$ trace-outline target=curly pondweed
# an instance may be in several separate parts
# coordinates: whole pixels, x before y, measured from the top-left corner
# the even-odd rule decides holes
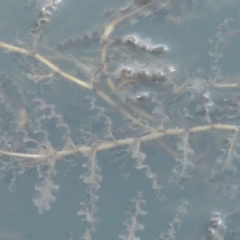
[[[221,1],[161,0],[131,0],[124,4],[117,2],[110,5],[108,1],[36,1],[1,2],[0,15],[1,22],[0,57],[0,138],[1,208],[1,222],[0,237],[5,238],[5,232],[21,233],[12,235],[27,239],[111,239],[115,238],[126,239],[225,239],[234,240],[239,238],[239,158],[240,154],[239,123],[240,104],[238,55],[236,51],[239,47],[239,2],[232,0],[227,4]]]

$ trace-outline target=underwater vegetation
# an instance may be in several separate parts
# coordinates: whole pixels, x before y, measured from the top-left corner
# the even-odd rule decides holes
[[[135,0],[124,2],[93,1],[30,0],[26,1],[0,1],[0,64],[0,208],[1,216],[0,239],[116,239],[133,240],[137,239],[236,240],[240,238],[240,119],[239,36],[240,6],[238,1],[156,0]]]

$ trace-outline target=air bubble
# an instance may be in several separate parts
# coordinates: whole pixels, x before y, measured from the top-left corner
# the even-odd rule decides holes
[[[151,49],[151,52],[157,53],[162,52],[167,50],[168,49],[164,46],[160,45],[160,46],[155,47]]]
[[[121,77],[131,77],[133,73],[133,70],[129,68],[125,67],[126,68],[122,68],[121,71]]]
[[[141,44],[143,45],[139,45],[139,48],[144,50],[148,50],[149,49],[147,45],[145,44]]]
[[[145,100],[149,100],[151,97],[149,92],[142,92],[136,95],[136,99],[139,101]]]
[[[148,70],[141,70],[139,74],[139,77],[142,78],[150,78],[151,76]]]
[[[136,38],[133,37],[133,36],[130,36],[126,37],[125,43],[135,44],[137,42]]]

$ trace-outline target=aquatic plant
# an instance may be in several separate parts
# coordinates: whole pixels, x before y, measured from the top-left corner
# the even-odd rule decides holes
[[[23,17],[33,16],[36,24],[26,33],[20,29],[13,41],[7,19],[2,11],[2,38],[0,43],[2,63],[0,78],[0,113],[1,149],[0,170],[2,179],[6,181],[13,201],[26,202],[25,210],[21,214],[13,213],[11,219],[18,218],[27,226],[21,226],[37,239],[48,238],[64,238],[64,232],[69,239],[98,239],[118,237],[122,239],[236,239],[240,236],[239,223],[239,107],[240,103],[239,86],[239,76],[226,77],[221,62],[227,43],[233,41],[239,31],[231,29],[234,16],[224,16],[211,34],[207,69],[203,72],[194,62],[194,58],[188,62],[184,56],[180,56],[181,65],[173,56],[174,48],[160,42],[158,32],[164,35],[163,29],[171,31],[171,27],[182,33],[185,25],[195,19],[201,21],[204,17],[196,10],[206,7],[206,17],[210,12],[214,14],[215,10],[210,3],[200,3],[187,0],[133,0],[122,7],[104,9],[108,3],[87,2],[82,4],[80,15],[91,5],[99,8],[106,19],[91,27],[91,17],[95,20],[94,14],[85,19],[67,11],[67,21],[61,16],[54,22],[55,14],[64,15],[68,5],[60,0],[44,1],[39,0],[25,5]],[[29,195],[29,184],[34,185],[33,202],[42,218],[35,213],[25,196]],[[86,34],[82,32],[79,21],[85,21]],[[144,32],[150,31],[157,36],[145,37]],[[197,49],[193,57],[203,58]],[[232,2],[230,9],[236,8],[237,3]],[[1,3],[12,9],[11,3]],[[76,35],[72,37],[71,27]],[[77,211],[75,205],[80,203]],[[130,199],[131,203],[123,204]],[[132,210],[126,210],[132,205]]]

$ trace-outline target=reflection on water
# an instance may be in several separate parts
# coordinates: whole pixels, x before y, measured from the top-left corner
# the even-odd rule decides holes
[[[0,196],[0,239],[135,239],[236,240],[240,238],[239,173],[240,146],[239,133],[239,108],[240,104],[239,85],[239,1],[156,0],[109,1],[22,0],[18,1],[0,1],[0,49],[0,155]]]

